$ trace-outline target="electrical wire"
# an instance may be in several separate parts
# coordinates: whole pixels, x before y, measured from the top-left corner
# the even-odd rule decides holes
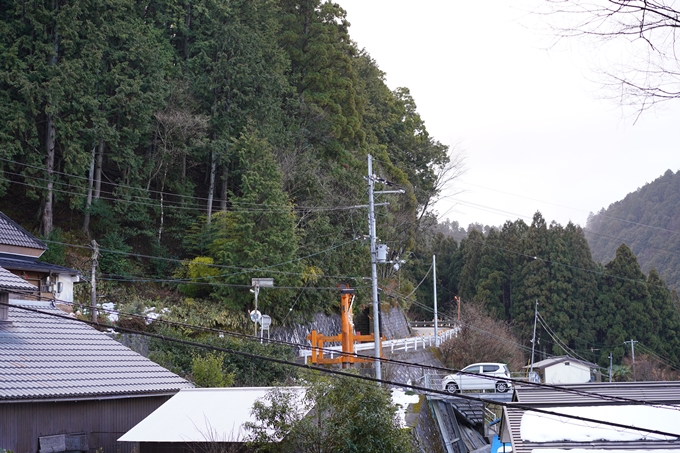
[[[32,312],[87,324],[99,328],[104,327],[119,331],[141,335],[165,341],[222,352],[258,360],[266,361],[289,366],[371,382],[396,386],[413,390],[450,396],[446,391],[405,384],[390,380],[379,379],[364,375],[350,373],[342,371],[292,362],[285,360],[232,349],[203,344],[198,342],[178,339],[162,335],[95,322],[77,319],[64,315],[32,309],[28,307],[12,305],[13,307]],[[592,419],[585,417],[564,414],[515,403],[497,402],[493,403],[500,406],[525,410],[559,417],[641,432],[676,438],[680,438],[680,434],[644,428],[633,427],[608,421]],[[637,404],[655,407],[669,407],[649,404],[647,402],[603,395],[596,396],[607,400],[620,401],[624,400],[632,404]],[[483,399],[463,394],[457,394],[455,397],[485,403]],[[554,386],[562,391],[573,390]],[[585,392],[590,398],[596,395]],[[0,305],[10,305],[1,302]]]
[[[563,349],[567,353],[571,352],[573,355],[572,357],[579,359],[585,362],[589,362],[579,355],[573,350],[566,345],[548,325],[547,323],[538,310],[537,312],[537,318],[542,326],[557,345]]]
[[[303,276],[308,274],[297,272],[289,272],[273,270],[273,268],[289,264],[316,256],[336,249],[360,240],[359,238],[355,238],[342,243],[334,245],[324,250],[291,260],[263,267],[253,268],[249,268],[229,265],[201,263],[201,266],[222,269],[231,269],[243,271],[233,275],[249,272],[256,272],[265,271],[273,273]],[[128,256],[132,257],[186,264],[191,262],[191,260],[164,257],[134,253],[111,249],[99,248],[100,252],[104,252]],[[74,248],[91,250],[91,246],[84,246],[57,241],[49,240],[43,240],[43,242],[71,247]],[[320,277],[343,279],[361,279],[361,277],[342,275],[329,275],[319,274]],[[153,278],[148,281],[156,281]]]

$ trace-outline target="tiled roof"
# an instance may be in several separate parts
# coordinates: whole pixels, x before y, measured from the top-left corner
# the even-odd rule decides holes
[[[67,319],[25,310],[17,306],[9,306],[9,323],[0,325],[0,403],[7,400],[60,399],[86,399],[90,398],[174,393],[180,389],[192,387],[191,383],[117,342],[108,335],[74,319]],[[64,312],[45,304],[38,309],[42,312],[64,316]]]
[[[15,246],[41,249],[45,251],[48,247],[34,236],[4,214],[0,211],[0,244]]]
[[[0,290],[9,291],[13,291],[17,290],[22,291],[35,291],[39,289],[36,286],[21,278],[15,275],[4,268],[0,267]]]

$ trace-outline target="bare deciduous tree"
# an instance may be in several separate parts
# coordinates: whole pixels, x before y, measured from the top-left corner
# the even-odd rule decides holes
[[[615,56],[615,60],[605,62],[604,67],[598,70],[604,77],[603,97],[614,98],[623,106],[633,107],[639,114],[661,102],[680,98],[680,69],[678,32],[680,28],[680,5],[673,1],[659,0],[546,0],[539,12],[547,18],[552,31],[559,38],[583,38],[588,42],[597,46],[598,55],[604,58]]]

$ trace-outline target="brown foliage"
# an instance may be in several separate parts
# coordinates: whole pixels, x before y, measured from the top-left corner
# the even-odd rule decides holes
[[[525,359],[523,352],[519,345],[519,340],[512,334],[508,325],[501,321],[497,321],[487,314],[482,306],[471,304],[466,304],[461,307],[461,321],[460,330],[457,336],[445,342],[440,346],[444,362],[448,366],[458,370],[474,362],[497,362],[506,363],[511,370],[517,371],[524,365]]]
[[[652,356],[645,354],[636,354],[634,365],[630,357],[623,358],[623,364],[629,367],[632,371],[630,376],[630,380],[645,381],[672,381],[680,379],[680,373],[676,370],[671,369],[670,367]]]

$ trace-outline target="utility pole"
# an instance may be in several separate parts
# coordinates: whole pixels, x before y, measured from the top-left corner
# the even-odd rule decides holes
[[[381,365],[380,361],[381,349],[380,321],[379,316],[380,311],[378,295],[377,259],[376,234],[376,228],[374,194],[403,194],[405,190],[397,190],[375,191],[374,188],[376,177],[373,173],[372,162],[372,156],[368,153],[368,166],[369,202],[369,217],[368,215],[371,259],[372,301],[374,320],[374,342],[375,346],[374,350],[375,358],[375,378],[381,380]]]
[[[91,241],[93,252],[91,260],[91,288],[90,305],[91,321],[96,323],[98,318],[97,311],[97,303],[96,280],[96,270],[98,266],[99,247],[95,239]]]
[[[612,370],[613,366],[612,365],[612,354],[610,351],[609,356],[609,381],[611,384],[612,380]]]
[[[533,332],[532,345],[531,361],[530,368],[530,373],[533,373],[534,357],[535,346],[536,340],[536,335],[537,313],[538,301],[536,298],[535,307],[535,315]]]
[[[635,361],[634,348],[634,344],[638,342],[639,341],[635,340],[631,339],[630,341],[625,341],[624,344],[629,343],[631,344],[632,362],[633,371],[634,381],[636,381],[636,370]]]
[[[432,267],[433,269],[433,284],[434,292],[433,290],[434,304],[434,328],[435,346],[437,347],[439,346],[438,327],[438,321],[437,298],[437,292],[436,269],[436,255],[433,255]]]

